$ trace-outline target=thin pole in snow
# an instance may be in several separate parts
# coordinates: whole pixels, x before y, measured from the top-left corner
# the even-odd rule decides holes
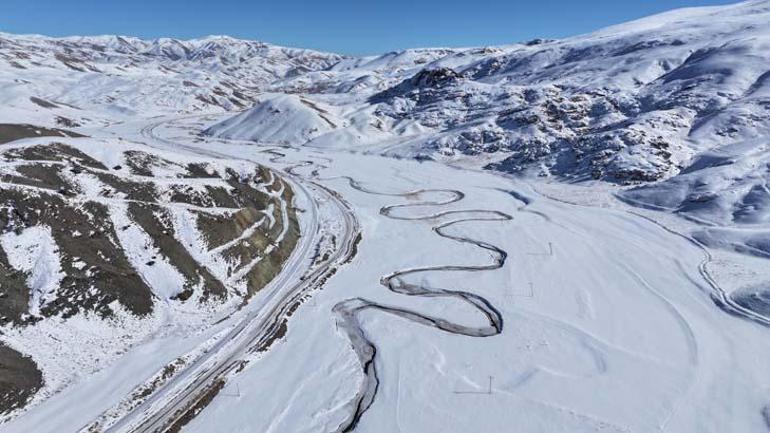
[[[505,295],[512,298],[515,297],[534,298],[534,287],[532,282],[528,282],[528,286],[529,290],[524,289],[518,290],[513,286],[510,287],[509,292]]]
[[[492,386],[493,376],[489,375],[491,376],[488,376],[488,385],[487,390],[480,390],[482,391],[474,390],[466,390],[468,391],[460,390],[453,390],[454,395],[455,394],[466,394],[487,395],[491,395],[492,393]]]

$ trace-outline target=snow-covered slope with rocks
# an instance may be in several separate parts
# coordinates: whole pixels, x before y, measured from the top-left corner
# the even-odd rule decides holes
[[[4,84],[3,103],[16,109],[5,117],[36,117],[48,125],[71,126],[99,121],[107,112],[112,116],[142,116],[206,110],[253,110],[208,131],[226,137],[301,144],[306,142],[462,162],[508,172],[533,169],[540,174],[628,183],[666,179],[689,165],[698,154],[718,146],[765,135],[770,127],[769,77],[767,65],[770,57],[770,2],[760,0],[726,6],[677,10],[564,40],[535,40],[503,47],[414,49],[361,59],[220,37],[186,41],[163,39],[149,41],[115,36],[54,39],[36,36],[0,35],[0,79]],[[264,104],[272,96],[257,97],[264,92],[302,95]],[[265,131],[259,126],[277,122],[286,125]],[[292,104],[277,117],[274,105]]]
[[[91,374],[112,362],[132,346],[144,340],[166,335],[195,335],[223,317],[228,317],[276,276],[298,242],[299,229],[291,187],[263,166],[236,160],[212,162],[202,158],[187,157],[120,140],[83,137],[49,137],[32,133],[32,137],[1,144],[0,155],[0,352],[4,366],[13,366],[1,371],[0,423],[33,397],[36,403],[62,390],[77,378]]]
[[[389,148],[391,153],[428,156],[452,161],[463,160],[510,173],[533,168],[542,173],[581,179],[601,179],[624,183],[664,179],[688,166],[697,154],[721,145],[766,135],[770,126],[770,70],[770,2],[752,1],[729,6],[679,10],[604,29],[591,34],[555,41],[534,40],[526,43],[494,48],[412,50],[364,59],[346,60],[330,69],[278,82],[273,89],[312,93],[311,97],[336,105],[360,126],[363,112],[370,131],[385,130],[401,145]],[[409,123],[420,125],[418,134],[404,133],[402,126]],[[367,143],[366,131],[361,132],[359,143]]]

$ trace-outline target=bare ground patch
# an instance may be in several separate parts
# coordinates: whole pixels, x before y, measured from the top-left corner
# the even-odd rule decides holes
[[[0,144],[8,143],[17,140],[25,138],[46,137],[46,136],[55,137],[85,137],[81,134],[61,129],[49,128],[42,127],[25,124],[0,124]]]
[[[43,385],[43,379],[42,374],[32,359],[0,343],[0,414],[5,414],[24,406],[29,400]]]

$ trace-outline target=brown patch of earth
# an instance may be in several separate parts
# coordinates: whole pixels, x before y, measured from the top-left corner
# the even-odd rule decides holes
[[[70,131],[59,129],[42,127],[25,124],[0,124],[0,144],[8,143],[17,140],[25,138],[30,138],[50,136],[55,137],[84,137],[84,135]]]
[[[12,349],[1,343],[0,344],[0,414],[8,413],[16,409],[23,407],[29,400],[44,384],[42,374],[33,360]]]
[[[186,282],[182,292],[176,298],[183,301],[189,298],[197,286],[202,286],[203,294],[201,301],[207,300],[212,296],[222,299],[226,298],[227,290],[206,268],[195,261],[188,251],[176,237],[173,225],[168,211],[160,207],[147,204],[135,203],[129,203],[129,215],[153,240],[154,245],[184,277]]]

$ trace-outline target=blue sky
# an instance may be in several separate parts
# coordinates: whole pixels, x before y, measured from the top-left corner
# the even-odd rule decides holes
[[[183,38],[191,38],[213,34],[223,34],[291,46],[304,47],[357,55],[380,53],[401,48],[433,46],[467,46],[505,44],[539,37],[554,38],[583,33],[602,27],[678,7],[723,4],[730,1],[706,0],[536,0],[532,1],[508,0],[392,0],[388,1],[340,0],[295,1],[288,0],[0,0],[0,31],[12,33],[37,33],[55,36],[76,35],[119,34],[150,38],[165,36]]]

